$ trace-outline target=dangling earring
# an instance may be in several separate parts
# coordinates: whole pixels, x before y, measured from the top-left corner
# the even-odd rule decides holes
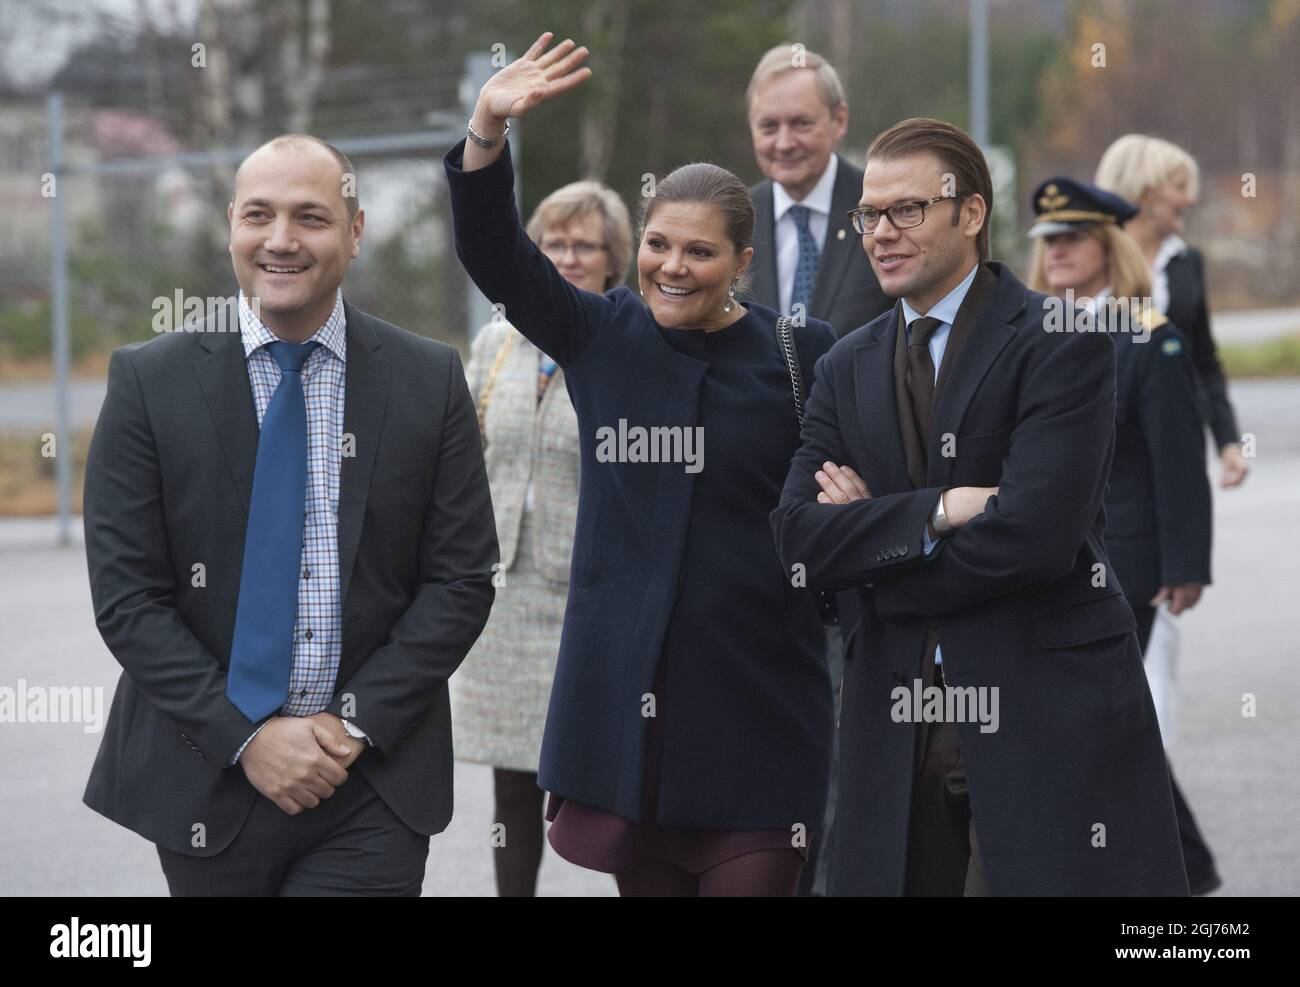
[[[724,304],[723,311],[728,314],[733,310],[735,303],[735,291],[737,280],[734,279],[728,291],[728,300]]]

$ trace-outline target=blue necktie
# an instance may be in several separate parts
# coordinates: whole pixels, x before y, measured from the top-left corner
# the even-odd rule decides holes
[[[317,342],[300,343],[272,342],[266,348],[281,370],[281,379],[265,411],[259,437],[227,686],[227,698],[254,723],[279,709],[288,698],[304,532],[307,473],[307,418],[301,370]]]
[[[819,258],[819,250],[809,228],[809,218],[811,210],[807,206],[795,205],[788,210],[793,217],[797,228],[798,260],[794,275],[791,299],[791,314],[796,305],[803,304],[805,316],[813,293]]]

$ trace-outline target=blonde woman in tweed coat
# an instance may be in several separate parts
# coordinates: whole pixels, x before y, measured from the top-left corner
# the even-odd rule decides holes
[[[543,793],[537,785],[536,772],[566,602],[578,499],[579,450],[577,424],[561,370],[507,322],[508,314],[482,328],[474,342],[466,374],[478,409],[501,554],[495,602],[485,630],[451,681],[456,757],[494,766],[495,823],[503,824],[504,847],[492,843],[498,891],[501,896],[533,896],[543,848]],[[567,281],[582,289],[601,293],[623,281],[632,254],[629,212],[615,192],[597,182],[583,181],[564,186],[543,200],[528,223],[527,232]]]

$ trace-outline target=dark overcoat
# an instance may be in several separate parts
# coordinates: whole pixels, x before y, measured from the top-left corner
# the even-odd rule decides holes
[[[829,774],[832,709],[823,638],[812,594],[781,568],[767,522],[800,437],[791,384],[775,335],[776,312],[752,304],[737,347],[752,359],[752,370],[728,379],[725,400],[707,403],[718,391],[720,369],[669,344],[640,295],[623,285],[602,294],[580,291],[563,278],[525,233],[516,211],[510,149],[485,168],[463,172],[463,141],[445,156],[459,258],[478,286],[514,326],[562,366],[579,423],[580,491],[567,608],[540,759],[539,785],[548,791],[639,822],[649,721],[647,704],[661,655],[668,660],[668,709],[657,821],[664,825],[749,829],[812,827],[822,818]],[[632,428],[704,429],[702,471],[690,472],[681,461],[633,461],[605,439]],[[795,330],[805,374],[835,341],[829,325],[813,321]],[[722,507],[707,527],[692,523],[704,484],[726,484]],[[674,612],[686,605],[695,616],[686,627]],[[758,428],[731,429],[742,419]],[[704,333],[682,331],[702,344]]]
[[[989,889],[996,895],[1181,895],[1187,892],[1166,764],[1134,631],[1134,615],[1112,578],[1104,545],[1104,494],[1114,446],[1115,363],[1113,342],[1104,333],[1045,332],[1046,296],[1027,290],[1004,265],[988,263],[997,284],[945,378],[928,439],[926,484],[917,490],[909,480],[895,399],[893,362],[898,309],[841,339],[821,362],[803,437],[772,524],[784,563],[806,563],[811,584],[846,591],[852,602],[841,723],[841,761],[831,880],[833,894],[899,895],[904,887],[917,724],[894,719],[894,690],[919,680],[927,627],[936,629],[949,686],[998,690],[997,730],[984,733],[971,716],[956,725]],[[923,553],[924,526],[944,488],[999,485],[982,514]],[[855,468],[874,496],[845,505],[818,505],[814,472],[826,460]]]

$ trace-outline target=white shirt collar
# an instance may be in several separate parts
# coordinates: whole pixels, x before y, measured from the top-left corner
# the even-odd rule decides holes
[[[255,313],[241,290],[238,299],[238,308],[241,337],[246,359],[254,351],[269,343],[279,341],[279,337],[260,320],[259,316]],[[310,337],[310,341],[316,341],[346,364],[345,318],[341,290],[337,288],[334,309],[320,328]]]
[[[1187,244],[1182,238],[1175,234],[1170,234],[1160,244],[1152,266],[1154,273],[1160,273],[1164,271],[1170,260],[1187,249]]]
[[[829,216],[838,164],[838,155],[832,153],[829,163],[816,184],[805,198],[796,202],[779,182],[773,182],[774,210],[774,221],[780,223],[791,206],[798,205],[805,206],[812,210]]]
[[[965,278],[951,291],[924,315],[951,326],[975,278],[980,266],[978,261]],[[902,305],[905,324],[909,326],[915,319],[923,317],[903,298]]]

